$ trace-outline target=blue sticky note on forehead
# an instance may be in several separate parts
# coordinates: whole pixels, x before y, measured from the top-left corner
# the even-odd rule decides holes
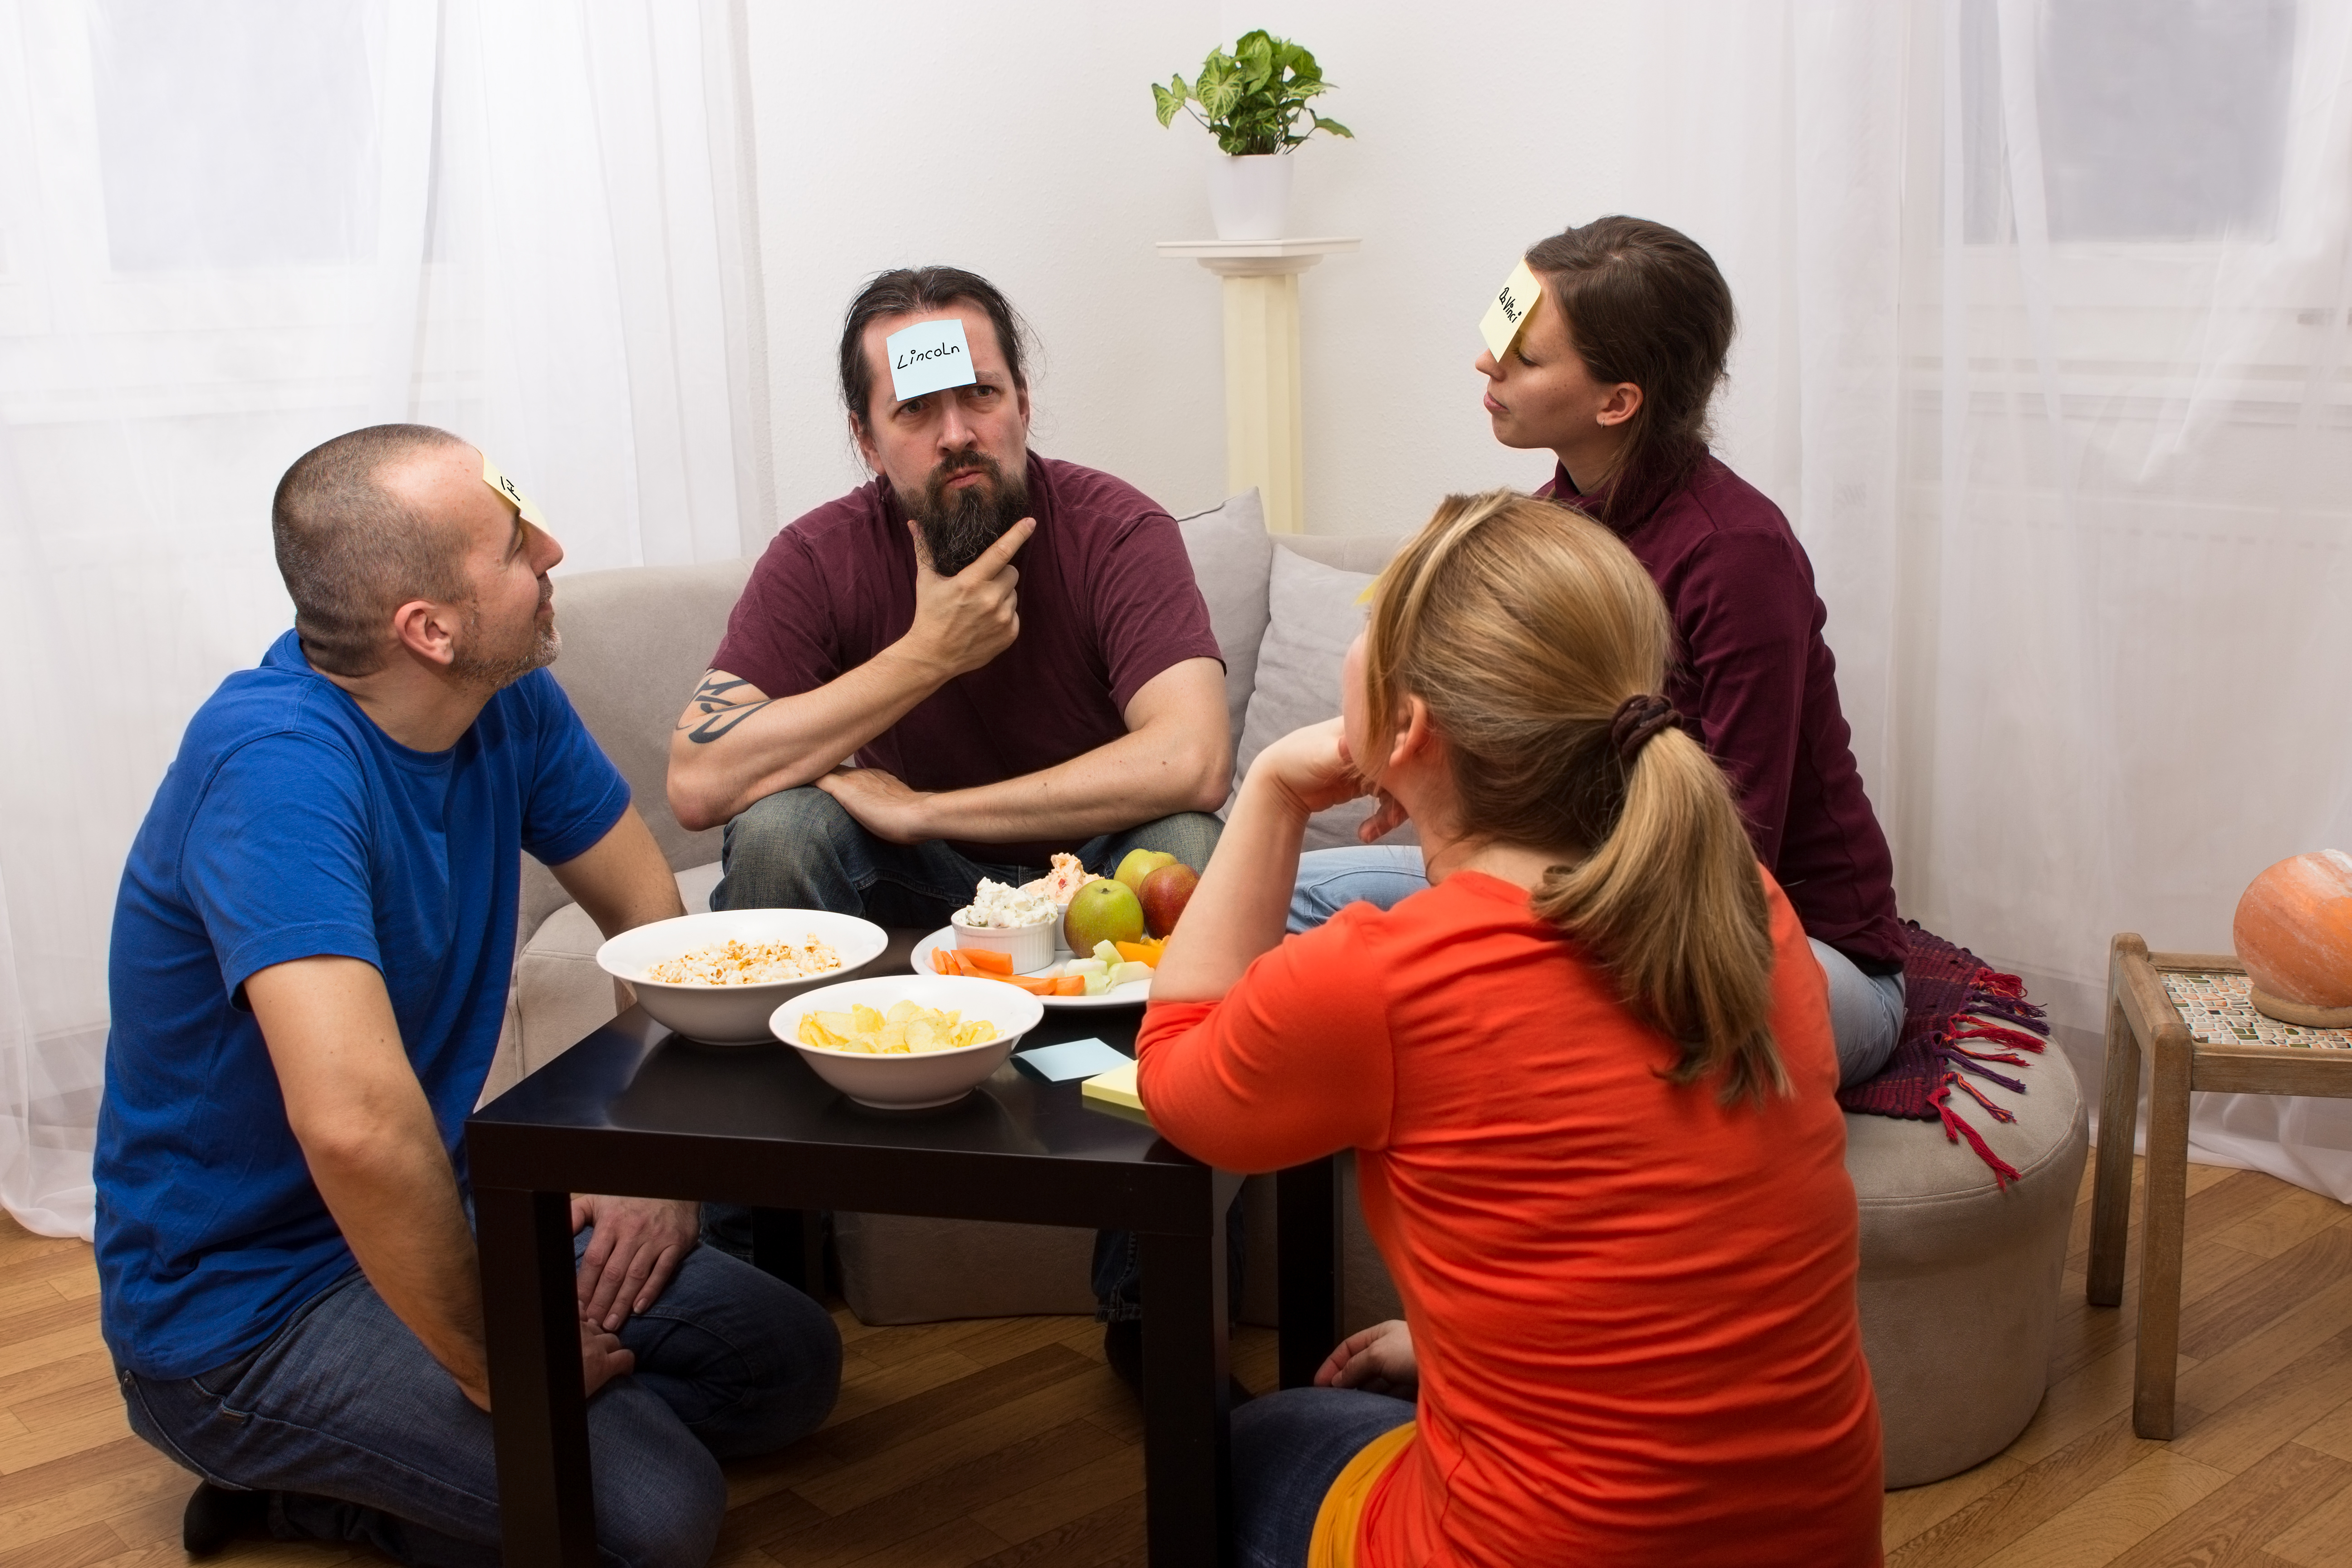
[[[954,318],[919,322],[887,337],[886,346],[896,398],[902,403],[949,387],[973,384],[977,379],[961,320]]]

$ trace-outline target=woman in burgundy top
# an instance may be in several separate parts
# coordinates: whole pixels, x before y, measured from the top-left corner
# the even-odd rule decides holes
[[[1729,289],[1706,251],[1677,231],[1645,220],[1612,216],[1539,241],[1526,256],[1544,291],[1504,356],[1478,356],[1493,431],[1506,447],[1552,450],[1558,469],[1539,493],[1591,515],[1622,538],[1659,584],[1675,625],[1680,656],[1664,693],[1729,777],[1760,862],[1787,892],[1827,976],[1843,1083],[1859,1082],[1882,1068],[1901,1032],[1905,944],[1893,895],[1891,856],[1854,763],[1809,559],[1778,507],[1708,453],[1706,417],[1735,329]],[[1370,846],[1303,857],[1290,928],[1307,930],[1353,900],[1390,907],[1425,883],[1417,849]],[[1386,803],[1363,828],[1368,841],[1397,825]]]

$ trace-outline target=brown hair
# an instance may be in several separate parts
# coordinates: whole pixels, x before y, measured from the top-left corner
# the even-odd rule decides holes
[[[1545,238],[1527,251],[1528,265],[1543,278],[1546,296],[1561,312],[1570,340],[1592,378],[1603,384],[1632,382],[1643,393],[1611,489],[1601,502],[1599,516],[1622,531],[1639,524],[1688,479],[1707,453],[1707,408],[1723,374],[1736,321],[1729,289],[1706,250],[1676,230],[1647,220],[1612,215]]]
[[[844,402],[859,430],[868,429],[873,372],[863,352],[863,332],[873,321],[891,316],[940,310],[961,300],[980,307],[989,317],[1016,388],[1027,389],[1024,355],[1027,329],[1001,290],[975,273],[950,266],[891,269],[875,276],[851,302],[845,319],[839,351],[839,372]]]
[[[1719,1072],[1725,1101],[1789,1088],[1769,1024],[1773,948],[1762,877],[1724,776],[1694,736],[1670,725],[1622,759],[1612,739],[1612,720],[1628,698],[1662,689],[1673,646],[1673,624],[1649,573],[1611,531],[1582,514],[1509,490],[1448,498],[1381,577],[1367,633],[1364,677],[1376,753],[1391,742],[1405,696],[1420,697],[1449,749],[1464,831],[1475,840],[1565,851],[1576,858],[1550,868],[1532,898],[1537,913],[1559,925],[1611,973],[1629,1007],[1678,1043],[1682,1058],[1668,1077],[1681,1084]]]
[[[381,666],[394,610],[415,598],[459,605],[471,595],[462,567],[467,535],[455,522],[424,517],[376,481],[382,468],[417,451],[464,443],[446,431],[417,425],[386,425],[361,429],[326,442],[299,458],[282,478],[273,500],[272,524],[277,563],[296,611],[296,627],[308,661],[322,671],[353,678],[373,673]]]

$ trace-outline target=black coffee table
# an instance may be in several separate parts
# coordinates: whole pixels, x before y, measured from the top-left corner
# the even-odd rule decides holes
[[[1083,1103],[1077,1081],[1047,1085],[1008,1063],[959,1105],[930,1112],[881,1113],[861,1109],[828,1087],[787,1047],[713,1047],[685,1039],[633,1008],[475,1114],[466,1129],[481,1267],[505,1556],[509,1568],[595,1563],[593,1496],[580,1364],[568,1199],[572,1191],[743,1203],[769,1211],[845,1210],[1124,1229],[1139,1234],[1144,1271],[1146,1489],[1150,1561],[1162,1568],[1229,1563],[1226,1210],[1242,1180],[1181,1153],[1141,1121]],[[1281,1382],[1305,1384],[1337,1339],[1337,1183],[1328,1159],[1281,1173],[1277,1183]],[[1092,1036],[1131,1052],[1141,1009],[1051,1010],[1022,1048]],[[801,1247],[772,1219],[761,1228],[760,1262],[814,1290]],[[904,972],[913,936],[902,932],[868,973]]]

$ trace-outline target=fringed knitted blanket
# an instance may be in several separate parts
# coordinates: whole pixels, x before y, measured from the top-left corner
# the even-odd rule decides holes
[[[2025,1083],[1991,1069],[1990,1063],[2023,1068],[2028,1062],[2017,1051],[2043,1052],[2049,1029],[2042,1008],[2027,1001],[2019,977],[1992,971],[1969,952],[1906,921],[1908,951],[1905,973],[1906,1004],[1902,1036],[1885,1068],[1874,1078],[1839,1091],[1836,1099],[1845,1110],[1914,1121],[1939,1120],[1950,1142],[1965,1139],[1993,1172],[2000,1187],[2020,1176],[1948,1103],[1956,1087],[1974,1099],[1998,1122],[2013,1122],[2014,1115],[1986,1097],[1964,1073],[2025,1093]]]

